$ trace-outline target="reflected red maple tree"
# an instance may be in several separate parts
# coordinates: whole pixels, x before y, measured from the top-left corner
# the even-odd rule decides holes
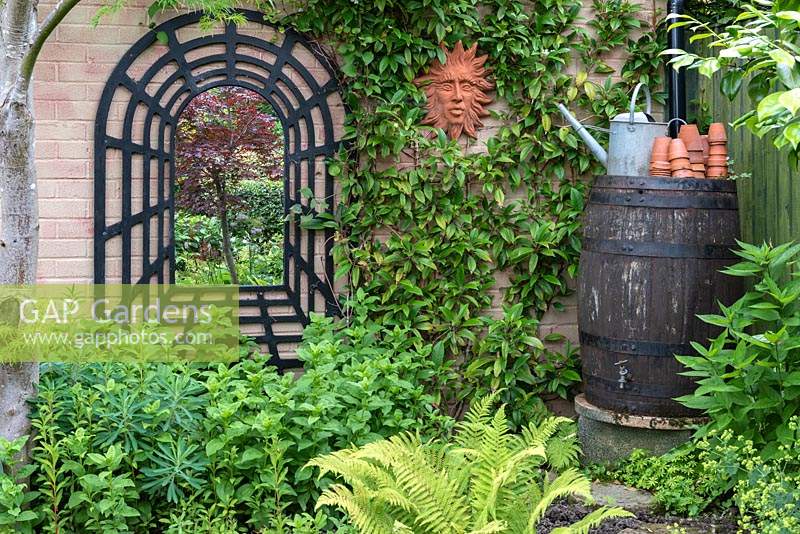
[[[255,92],[237,87],[223,87],[204,92],[194,98],[182,113],[177,127],[175,156],[177,188],[176,207],[194,213],[219,217],[223,236],[223,254],[234,285],[239,283],[235,261],[231,246],[230,212],[248,201],[234,193],[236,184],[242,180],[281,180],[283,176],[283,136],[279,121],[266,101]]]

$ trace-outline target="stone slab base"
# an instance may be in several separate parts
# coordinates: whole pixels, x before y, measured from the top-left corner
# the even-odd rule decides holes
[[[694,431],[695,426],[703,423],[705,419],[693,418],[669,418],[625,415],[609,411],[590,404],[582,394],[575,398],[575,408],[578,415],[578,437],[583,449],[583,462],[588,463],[611,463],[628,456],[636,449],[645,449],[656,455],[660,455],[689,440]]]

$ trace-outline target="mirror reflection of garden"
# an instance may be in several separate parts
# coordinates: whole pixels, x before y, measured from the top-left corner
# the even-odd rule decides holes
[[[221,87],[204,92],[193,99],[179,118],[176,139],[175,242],[176,260],[176,284],[212,284],[279,285],[283,281],[284,217],[284,190],[283,173],[284,139],[282,125],[267,102],[255,92],[237,87]]]

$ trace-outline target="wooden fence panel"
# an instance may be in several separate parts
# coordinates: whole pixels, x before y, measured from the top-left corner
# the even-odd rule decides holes
[[[733,160],[732,171],[736,173],[750,173],[751,177],[737,178],[742,240],[753,243],[769,242],[779,244],[788,241],[800,241],[800,173],[789,165],[786,152],[776,149],[769,138],[759,139],[743,126],[735,131],[728,126],[729,154]],[[719,72],[712,80],[701,76],[690,70],[687,74],[687,87],[690,118],[702,113],[702,107],[706,106],[714,121],[729,124],[754,106],[744,90],[731,102],[719,90]]]

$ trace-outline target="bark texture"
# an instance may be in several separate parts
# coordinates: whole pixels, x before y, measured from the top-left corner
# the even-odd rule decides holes
[[[33,163],[33,128],[30,103],[16,101],[3,104],[0,113],[0,284],[26,285],[35,283],[38,232],[37,201]],[[0,365],[0,436],[10,439],[29,433],[28,408],[26,401],[35,393],[35,385],[38,381],[38,363],[4,364]]]
[[[35,282],[38,247],[38,221],[36,179],[34,162],[33,100],[30,88],[30,77],[23,74],[25,61],[35,61],[28,56],[35,39],[37,1],[33,0],[8,0],[2,5],[0,31],[0,132],[0,285],[29,285]],[[11,439],[30,433],[27,400],[34,394],[38,376],[38,363],[7,364],[3,362],[0,366],[0,436]]]

